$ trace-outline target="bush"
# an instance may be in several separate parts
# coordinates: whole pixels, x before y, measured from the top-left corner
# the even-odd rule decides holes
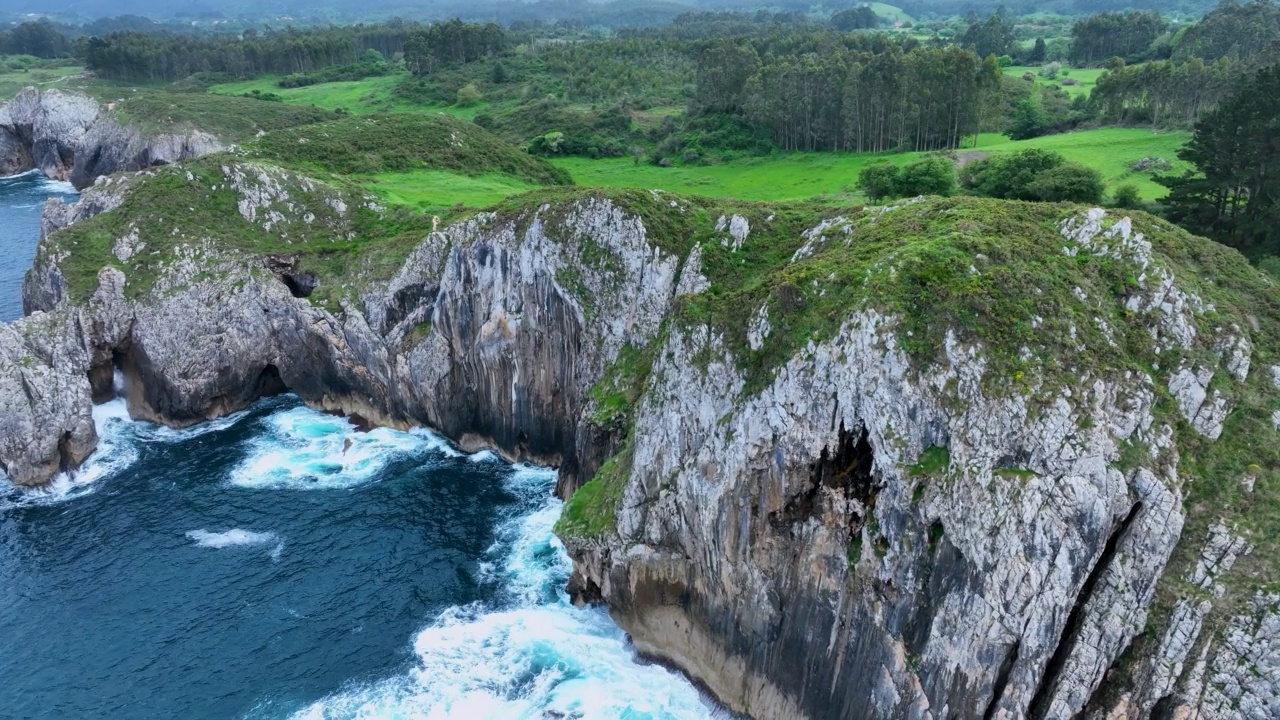
[[[1061,69],[1060,63],[1056,62],[1052,62],[1046,64],[1040,68],[1039,73],[1040,76],[1051,80],[1057,77]]]
[[[879,162],[864,166],[859,175],[859,186],[868,197],[871,202],[877,202],[882,199],[894,196],[897,191],[900,172],[899,168],[887,162]]]
[[[1028,149],[1008,155],[997,156],[978,161],[965,166],[960,179],[963,186],[974,194],[991,197],[1007,199],[1036,200],[1040,198],[1029,189],[1039,174],[1064,164],[1065,158],[1056,153],[1038,149]]]
[[[1142,203],[1137,186],[1130,184],[1125,184],[1116,188],[1114,192],[1113,205],[1118,208],[1127,209],[1139,209],[1142,205]]]
[[[919,195],[953,195],[956,190],[956,176],[953,163],[945,157],[935,156],[923,158],[907,165],[898,172],[894,190],[897,197],[913,197]]]
[[[1038,173],[1027,188],[1031,195],[1036,199],[1048,202],[1066,202],[1097,203],[1101,202],[1104,190],[1101,173],[1095,169],[1075,163],[1064,163],[1057,166]]]
[[[464,107],[468,107],[479,103],[483,96],[481,92],[474,83],[468,83],[457,90],[456,97],[456,105]]]

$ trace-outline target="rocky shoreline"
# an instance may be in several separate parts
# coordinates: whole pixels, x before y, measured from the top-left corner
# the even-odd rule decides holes
[[[0,175],[12,175],[36,169],[52,179],[70,181],[78,190],[90,186],[98,177],[181,161],[227,149],[216,137],[197,130],[180,133],[145,134],[134,126],[121,123],[94,99],[78,93],[28,88],[0,107]]]
[[[35,486],[80,464],[96,444],[90,410],[117,368],[126,374],[130,415],[179,427],[236,411],[263,395],[288,389],[315,407],[394,427],[430,426],[470,448],[492,447],[511,459],[559,466],[559,495],[570,500],[561,534],[575,561],[574,592],[583,601],[605,601],[640,651],[681,667],[734,709],[756,718],[1273,717],[1280,711],[1280,595],[1231,569],[1250,544],[1243,531],[1221,522],[1187,536],[1219,510],[1187,506],[1190,482],[1179,453],[1222,437],[1229,413],[1276,403],[1280,372],[1258,348],[1273,342],[1274,317],[1213,303],[1186,286],[1145,232],[1175,232],[1154,220],[1113,217],[1100,210],[1064,210],[1043,239],[1046,257],[1105,258],[1134,275],[1122,297],[1099,295],[1082,279],[1071,296],[1099,317],[1128,312],[1156,352],[1180,362],[1143,371],[1105,346],[1119,331],[1080,336],[1078,352],[1104,359],[1058,378],[1028,363],[1027,375],[995,379],[996,353],[947,330],[938,361],[923,365],[910,351],[905,319],[870,304],[847,311],[829,336],[814,332],[760,382],[742,359],[788,333],[785,302],[742,308],[746,346],[696,312],[698,300],[716,292],[712,262],[742,259],[775,216],[712,214],[696,235],[661,236],[661,214],[690,217],[704,211],[682,199],[658,195],[625,201],[585,192],[459,220],[425,236],[391,275],[329,305],[310,297],[327,279],[308,275],[291,254],[254,252],[200,234],[122,232],[86,296],[79,296],[68,229],[125,208],[128,195],[155,176],[144,173],[100,181],[73,206],[50,204],[40,252],[23,292],[29,317],[0,327],[0,461],[13,482]],[[191,188],[235,193],[242,223],[306,247],[349,238],[357,213],[382,211],[373,199],[271,168],[227,159],[187,178]],[[876,223],[954,215],[966,206],[926,201],[913,206],[825,219],[806,230],[788,268],[857,242]],[[62,153],[49,148],[32,161],[62,173]],[[588,506],[583,487],[617,499]],[[972,274],[1001,271],[974,255]]]

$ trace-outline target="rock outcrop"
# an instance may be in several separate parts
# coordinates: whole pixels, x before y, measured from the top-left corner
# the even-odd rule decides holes
[[[264,394],[290,389],[312,405],[392,426],[432,425],[468,447],[493,446],[509,458],[559,464],[566,509],[559,530],[576,563],[572,589],[581,600],[605,601],[641,651],[679,665],[734,708],[759,718],[1274,717],[1280,706],[1280,611],[1272,586],[1270,511],[1280,468],[1271,416],[1280,406],[1275,374],[1280,309],[1258,299],[1275,288],[1237,255],[1151,219],[1021,204],[1013,221],[998,202],[956,198],[824,219],[787,206],[738,214],[659,193],[573,194],[499,213],[480,213],[430,233],[380,275],[390,244],[352,250],[381,209],[372,199],[272,168],[230,162],[161,170],[94,189],[83,212],[55,205],[27,289],[31,317],[0,328],[0,462],[14,481],[33,485],[77,464],[94,444],[89,402],[122,369],[132,416],[180,426],[237,410]],[[165,217],[134,218],[130,199],[151,183],[179,185],[196,218],[204,201],[237,210],[235,220],[189,228]],[[318,260],[338,250],[353,253],[338,272]],[[1210,282],[1185,266],[1218,269]]]
[[[134,126],[123,125],[92,98],[76,93],[28,88],[0,107],[0,175],[12,175],[37,168],[50,178],[71,181],[79,190],[89,186],[100,176],[166,164],[224,150],[225,146],[213,136],[198,130],[175,133],[146,134]]]

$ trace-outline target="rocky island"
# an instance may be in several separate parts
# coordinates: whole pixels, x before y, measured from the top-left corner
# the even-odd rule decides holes
[[[713,200],[655,192],[578,190],[529,155],[506,156],[482,129],[450,119],[348,118],[309,126],[231,150],[193,135],[148,146],[81,98],[27,94],[0,110],[0,166],[66,176],[87,189],[75,205],[51,204],[23,296],[28,317],[0,327],[0,465],[15,483],[36,486],[77,467],[96,447],[91,407],[123,372],[130,416],[178,427],[229,414],[268,394],[292,391],[312,406],[388,427],[431,426],[466,448],[493,448],[508,458],[557,466],[565,511],[556,529],[574,559],[573,594],[583,602],[604,602],[641,652],[680,667],[733,709],[758,718],[1181,718],[1274,717],[1280,714],[1280,595],[1275,586],[1275,500],[1280,474],[1280,298],[1273,283],[1233,251],[1142,213],[971,198],[928,198],[871,208]],[[428,154],[495,167],[546,186],[482,212],[465,211],[444,219],[395,210],[340,178],[340,147],[300,164],[291,152],[352,133],[371,138],[409,121]]]

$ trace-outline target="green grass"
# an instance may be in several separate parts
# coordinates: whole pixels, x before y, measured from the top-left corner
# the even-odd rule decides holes
[[[442,113],[469,120],[487,109],[488,103],[482,102],[470,106],[446,105],[423,105],[396,95],[394,90],[407,76],[404,72],[390,75],[366,78],[361,80],[323,83],[297,88],[280,88],[275,85],[280,76],[262,76],[251,80],[213,85],[208,89],[211,94],[226,96],[239,96],[257,91],[263,94],[272,93],[280,97],[283,104],[312,106],[329,110],[342,110],[363,114],[379,112],[429,112]]]
[[[11,70],[0,71],[0,101],[6,100],[12,97],[25,87],[32,86],[42,89],[64,88],[68,86],[70,79],[83,71],[83,67],[69,65],[55,67],[33,68],[27,71]]]
[[[1089,95],[1096,84],[1098,78],[1105,70],[1098,68],[1069,68],[1064,65],[1064,70],[1059,72],[1058,77],[1052,80],[1039,76],[1039,66],[1013,66],[1004,68],[1005,75],[1020,77],[1029,72],[1036,76],[1035,83],[1047,86],[1056,86],[1066,91],[1068,95],[1072,97]],[[1066,78],[1074,79],[1078,84],[1074,85],[1065,85],[1061,82]]]
[[[372,77],[356,81],[343,81],[317,84],[298,88],[280,88],[276,86],[278,76],[263,76],[250,80],[211,86],[208,92],[218,95],[240,95],[256,91],[277,94],[286,104],[309,105],[331,110],[344,109],[354,112],[370,112],[412,109],[419,107],[395,98],[392,91],[404,79],[402,74]]]
[[[1172,163],[1172,173],[1180,173],[1191,166],[1177,159],[1176,153],[1190,138],[1190,133],[1177,131],[1153,131],[1147,128],[1099,128],[1095,129],[1040,137],[1024,141],[1012,141],[999,134],[985,134],[979,137],[976,150],[981,152],[996,153],[1010,152],[1031,147],[1055,151],[1063,155],[1068,161],[1077,162],[1097,169],[1101,172],[1110,192],[1120,184],[1132,184],[1138,187],[1141,198],[1153,201],[1167,194],[1167,189],[1153,181],[1149,173],[1133,172],[1129,167],[1132,163],[1145,157],[1161,157]]]
[[[717,165],[685,165],[667,168],[646,164],[636,165],[631,158],[610,159],[560,158],[551,162],[570,172],[578,185],[597,187],[658,189],[667,191],[744,200],[779,201],[816,199],[831,204],[847,204],[864,199],[856,187],[858,174],[868,163],[885,160],[902,165],[921,156],[917,153],[847,154],[823,153],[778,153],[765,157],[740,159]],[[1167,190],[1153,181],[1148,174],[1130,172],[1128,164],[1147,156],[1160,156],[1174,163],[1175,172],[1185,166],[1176,161],[1176,151],[1189,137],[1189,133],[1127,128],[1103,128],[1012,142],[1002,135],[984,134],[978,138],[977,148],[967,147],[961,152],[1004,153],[1029,148],[1042,148],[1057,151],[1068,159],[1100,169],[1110,190],[1122,183],[1134,183],[1144,200],[1163,197]]]
[[[910,22],[914,23],[914,18],[899,7],[893,5],[877,2],[866,3],[878,16],[900,22]]]
[[[421,211],[442,214],[455,206],[482,207],[494,204],[508,197],[532,190],[539,186],[506,175],[495,173],[471,176],[442,170],[417,170],[404,172],[393,172],[353,176],[355,180],[390,204],[403,205]]]
[[[349,175],[405,174],[417,170],[449,171],[463,175],[482,176],[500,173],[527,184],[550,185],[571,183],[568,174],[543,160],[508,144],[476,125],[450,116],[432,113],[389,113],[376,115],[358,115],[267,134],[246,146],[246,151],[305,171]]]

